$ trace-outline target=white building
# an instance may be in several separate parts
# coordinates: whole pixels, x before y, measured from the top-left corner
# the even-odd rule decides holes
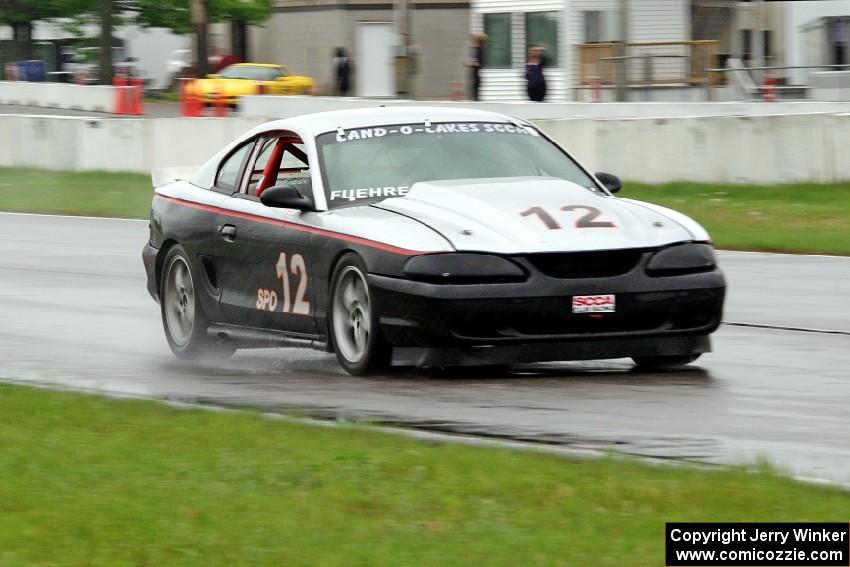
[[[694,34],[700,38],[720,40],[720,53],[743,60],[746,66],[797,67],[815,65],[835,64],[840,58],[836,56],[836,44],[848,41],[842,37],[849,33],[841,17],[850,16],[850,0],[794,0],[779,2],[740,2],[733,0],[694,0]],[[788,84],[802,85],[809,83],[810,69],[776,69],[770,73]]]
[[[472,0],[471,31],[487,33],[484,67],[482,74],[481,100],[527,100],[524,72],[527,48],[535,44],[545,45],[549,64],[544,70],[547,82],[547,101],[569,101],[580,97],[577,90],[584,83],[581,72],[582,62],[579,45],[583,44],[612,42],[620,39],[620,0]],[[682,42],[690,40],[690,0],[629,0],[629,8],[627,38],[629,42]],[[660,66],[683,68],[685,55],[670,54],[667,61],[654,63],[656,75]],[[642,63],[630,63],[630,76],[643,72]]]

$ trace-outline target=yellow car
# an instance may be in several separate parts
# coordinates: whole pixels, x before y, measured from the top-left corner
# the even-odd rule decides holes
[[[227,105],[236,105],[239,96],[265,94],[281,95],[310,94],[314,89],[314,81],[310,77],[294,75],[287,67],[273,64],[241,63],[225,67],[217,74],[209,74],[206,78],[193,81],[188,87],[189,91],[199,96],[202,103],[212,104],[221,97]]]

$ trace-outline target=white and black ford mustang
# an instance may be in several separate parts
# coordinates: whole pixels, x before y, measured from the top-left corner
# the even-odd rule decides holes
[[[209,352],[272,346],[304,346],[334,351],[345,370],[358,375],[387,365],[443,366],[628,357],[647,366],[686,364],[710,349],[709,334],[719,326],[726,287],[706,231],[677,211],[614,196],[620,181],[611,174],[591,174],[530,123],[494,113],[461,109],[414,107],[369,109],[313,114],[263,124],[237,139],[187,178],[156,186],[151,212],[150,239],[142,251],[150,292],[160,303],[166,338],[176,356],[190,357]]]

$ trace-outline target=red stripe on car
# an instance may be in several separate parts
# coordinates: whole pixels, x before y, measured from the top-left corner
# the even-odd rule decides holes
[[[246,220],[274,225],[293,230],[315,234],[366,246],[397,254],[410,256],[430,253],[423,251],[415,251],[363,238],[289,222],[277,219],[272,219],[258,215],[225,209],[211,205],[207,205],[156,193],[155,197],[177,204],[213,213],[221,214]]]

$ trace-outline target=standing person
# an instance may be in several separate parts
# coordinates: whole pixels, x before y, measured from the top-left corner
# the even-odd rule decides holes
[[[342,47],[336,47],[333,63],[335,76],[335,94],[338,96],[348,96],[351,89],[351,73],[353,65],[351,60],[347,53],[346,49]]]
[[[545,63],[544,49],[540,46],[531,46],[528,52],[528,56],[525,75],[527,83],[527,90],[530,101],[541,102],[544,100],[546,93],[546,82],[543,70]]]
[[[485,64],[484,53],[484,46],[487,36],[482,33],[476,33],[471,35],[472,45],[470,57],[466,60],[465,64],[470,70],[471,99],[478,102],[481,82],[480,71]]]

